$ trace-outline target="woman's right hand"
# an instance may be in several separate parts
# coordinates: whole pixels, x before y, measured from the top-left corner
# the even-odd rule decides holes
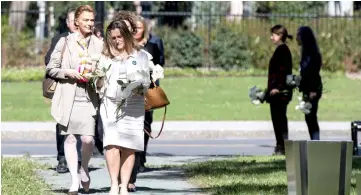
[[[68,69],[65,71],[65,75],[70,78],[79,80],[84,78],[80,75],[80,73],[74,69]]]
[[[280,92],[279,91],[278,89],[272,89],[270,93],[270,95],[274,95]]]

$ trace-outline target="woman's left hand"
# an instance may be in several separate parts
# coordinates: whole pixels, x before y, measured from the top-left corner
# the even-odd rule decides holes
[[[274,95],[280,92],[279,91],[278,89],[272,89],[270,93],[270,95]]]

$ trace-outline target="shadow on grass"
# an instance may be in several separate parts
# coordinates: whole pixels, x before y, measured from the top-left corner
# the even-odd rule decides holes
[[[247,161],[243,161],[235,159],[237,160],[231,160],[233,159],[221,161],[207,161],[209,162],[191,164],[190,168],[186,172],[192,176],[211,175],[216,173],[217,175],[221,174],[225,175],[230,174],[232,175],[237,174],[250,174],[254,175],[256,174],[260,175],[280,171],[286,171],[286,165],[284,159],[279,159],[271,161],[265,162],[259,162],[255,160]]]
[[[284,158],[280,157],[240,157],[231,159],[210,161],[199,163],[195,163],[184,166],[187,176],[191,178],[195,178],[196,182],[207,189],[210,194],[222,194],[226,195],[231,194],[274,194],[276,195],[287,194],[287,186],[286,182],[282,182],[282,178],[275,178],[274,181],[268,181],[273,175],[268,174],[278,173],[275,177],[279,177],[279,173],[284,174],[285,176],[286,166]],[[249,181],[245,181],[241,178],[247,178]],[[253,180],[249,180],[249,178],[257,178]]]
[[[276,195],[287,194],[287,183],[286,166],[284,158],[262,157],[241,157],[227,160],[215,161],[211,161],[200,163],[194,163],[184,166],[187,176],[194,179],[194,180],[211,194],[222,194],[227,195],[232,194],[272,194]],[[361,174],[361,158],[354,158],[352,168],[353,176],[356,172]],[[252,180],[245,181],[240,178],[253,178]],[[351,188],[357,187],[353,181]]]

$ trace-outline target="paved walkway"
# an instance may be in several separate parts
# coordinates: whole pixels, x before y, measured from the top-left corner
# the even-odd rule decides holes
[[[229,131],[233,130],[254,132],[259,131],[273,131],[273,127],[271,121],[172,121],[166,120],[164,127],[164,131],[201,131],[205,130],[210,131]],[[1,132],[10,132],[47,131],[51,131],[55,132],[55,122],[49,121],[17,122],[1,122]],[[321,129],[331,131],[346,130],[350,129],[350,121],[320,121],[319,124]],[[307,130],[307,124],[303,121],[289,121],[289,129],[293,129],[299,131]],[[153,129],[160,129],[161,125],[161,121],[155,121],[151,124]]]
[[[252,138],[269,138],[274,136],[273,126],[271,121],[166,121],[164,127],[163,132],[159,139],[169,140],[180,139],[188,140],[191,139],[216,139],[235,138],[239,139]],[[55,140],[55,122],[3,122],[1,125],[1,140]],[[322,133],[328,136],[342,136],[351,137],[350,122],[346,121],[337,121],[333,122],[325,121],[320,121],[321,134]],[[304,121],[289,121],[289,133],[298,135],[297,137],[308,134],[308,129]],[[156,134],[160,128],[161,123],[156,121],[152,124],[153,134]]]
[[[176,165],[180,165],[187,163],[204,161],[218,158],[219,159],[226,157],[207,157],[187,156],[177,157],[174,156],[170,157],[147,157],[148,166],[153,167],[152,171],[138,174],[137,187],[137,195],[145,195],[168,194],[173,195],[206,194],[202,189],[188,182],[185,177],[184,171],[179,168],[176,168]],[[41,163],[50,165],[52,169],[39,171],[40,176],[49,184],[52,186],[52,192],[58,195],[67,193],[70,183],[70,173],[58,174],[55,170],[57,162],[55,158],[35,158],[36,161]],[[91,170],[90,175],[92,180],[91,183],[91,189],[90,194],[107,195],[109,191],[110,182],[108,173],[106,167],[105,160],[101,157],[97,158],[92,158],[90,164]],[[164,165],[175,165],[173,168],[165,168]],[[83,194],[81,190],[79,194]]]

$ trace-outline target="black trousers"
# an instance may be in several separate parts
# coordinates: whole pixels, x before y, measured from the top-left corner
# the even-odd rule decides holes
[[[136,152],[135,155],[135,161],[134,165],[130,179],[129,183],[131,184],[135,184],[138,172],[139,166],[142,165],[144,166],[145,162],[146,163],[147,145],[148,147],[149,138],[148,133],[147,135],[144,131],[144,151],[142,152]],[[153,111],[149,111],[151,112],[145,112],[145,116],[144,127],[150,134],[152,132],[151,125],[153,121]],[[158,79],[155,83],[159,86],[159,81]]]
[[[66,137],[65,135],[61,135],[61,131],[60,130],[59,124],[56,124],[56,135],[57,151],[57,160],[59,161],[61,159],[65,159],[64,146],[64,142]]]
[[[95,146],[102,155],[103,153],[103,138],[104,132],[102,120],[100,114],[100,109],[98,109],[97,118],[96,117],[95,128],[95,134],[94,138]]]
[[[320,129],[319,127],[317,114],[318,110],[318,104],[322,94],[321,93],[317,93],[317,97],[316,97],[309,102],[312,104],[311,112],[309,114],[305,114],[305,120],[308,127],[308,129],[311,140],[320,140]]]
[[[280,100],[278,101],[274,101],[270,102],[270,106],[271,116],[272,121],[275,135],[276,141],[277,146],[284,147],[284,140],[288,140],[288,126],[287,111],[288,101],[284,101]]]

